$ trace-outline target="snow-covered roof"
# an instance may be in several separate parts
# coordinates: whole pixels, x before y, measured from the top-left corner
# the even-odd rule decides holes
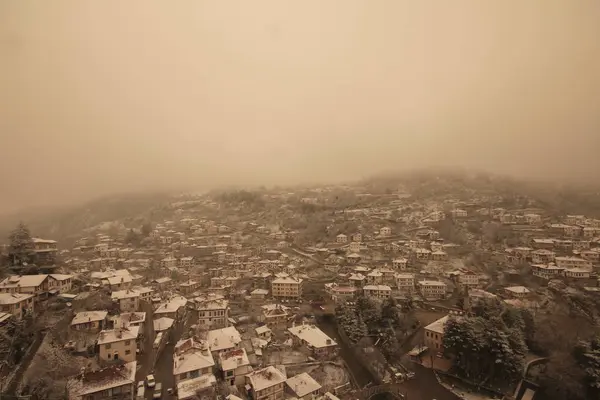
[[[441,318],[426,326],[425,329],[426,330],[441,334],[443,334],[445,326],[445,324],[448,320],[449,319],[449,315],[446,316]]]
[[[298,284],[302,283],[303,280],[302,279],[298,279],[291,277],[283,277],[275,279],[271,282],[274,284]]]
[[[267,325],[263,325],[256,328],[255,327],[255,331],[258,335],[263,334],[269,332],[271,332],[271,330]]]
[[[337,345],[337,343],[317,327],[313,325],[304,324],[293,327],[287,329],[292,334],[308,344],[310,346],[316,348],[321,348],[326,347],[333,346]]]
[[[159,332],[167,330],[173,326],[174,320],[175,319],[164,317],[160,317],[162,318],[155,319],[153,322],[154,330],[155,332]]]
[[[256,393],[257,392],[282,383],[286,381],[286,376],[279,370],[273,366],[269,366],[265,368],[251,373],[247,375],[251,385]]]
[[[378,291],[391,291],[391,290],[390,286],[384,285],[366,285],[362,288],[365,290]]]
[[[116,364],[97,371],[87,371],[76,377],[70,380],[69,389],[69,399],[80,399],[84,396],[89,395],[110,389],[135,383],[135,378],[137,362],[133,361],[125,364]]]
[[[0,284],[0,286],[5,287],[35,287],[39,286],[47,279],[48,275],[45,275],[31,275],[15,276],[11,276],[3,280]]]
[[[139,332],[139,326],[128,326],[130,327],[107,330],[101,331],[97,341],[99,345],[117,342],[128,340],[136,340],[138,336]]]
[[[520,294],[525,294],[530,293],[530,290],[527,288],[523,286],[514,286],[510,287],[507,287],[504,289],[513,293]]]
[[[306,372],[297,375],[286,380],[286,385],[293,391],[297,398],[301,398],[311,393],[313,393],[321,389],[322,386]]]
[[[212,330],[207,333],[207,341],[210,347],[211,351],[221,351],[231,349],[236,347],[241,341],[241,336],[235,327],[231,326],[226,328]]]
[[[162,314],[176,312],[182,307],[184,307],[187,303],[187,298],[180,296],[175,296],[166,302],[162,303],[158,307],[155,311],[155,314]]]
[[[196,378],[180,381],[177,385],[177,394],[178,398],[184,399],[191,398],[197,394],[197,392],[212,387],[216,385],[216,377],[212,374],[208,374]],[[232,397],[231,395],[227,397]]]
[[[219,358],[221,367],[223,371],[227,371],[234,370],[239,367],[249,365],[250,363],[245,349],[236,349],[231,351],[220,353]]]
[[[85,323],[89,322],[100,321],[105,319],[108,313],[107,311],[102,310],[100,311],[92,311],[80,312],[75,315],[70,325],[76,325]]]
[[[15,293],[0,293],[0,304],[5,305],[20,303],[20,302],[24,301],[33,297],[34,296],[29,294]]]
[[[64,274],[50,274],[49,276],[54,279],[60,281],[67,280],[73,278],[73,276],[72,275]]]
[[[176,346],[175,353],[173,356],[173,375],[177,375],[188,372],[208,368],[214,366],[214,360],[208,348],[207,344],[201,341],[194,341],[192,337],[190,339],[179,341]]]
[[[140,293],[135,290],[125,289],[127,290],[121,290],[112,292],[111,297],[114,300],[119,300],[138,297],[140,296]]]

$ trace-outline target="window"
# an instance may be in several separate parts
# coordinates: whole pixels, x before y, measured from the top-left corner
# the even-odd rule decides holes
[[[130,350],[126,350],[125,353],[125,355],[127,355],[131,354],[131,351]]]
[[[127,346],[128,346],[132,343],[131,342],[130,340],[126,340],[124,344]]]
[[[191,371],[190,374],[190,378],[196,378],[200,376],[200,371],[198,370],[194,370],[196,371]]]
[[[111,344],[110,343],[105,345],[105,349],[107,350],[111,349]]]
[[[180,379],[186,379],[187,377],[187,373],[183,373],[179,375]]]

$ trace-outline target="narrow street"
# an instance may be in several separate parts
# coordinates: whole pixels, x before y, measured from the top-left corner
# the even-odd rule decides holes
[[[154,359],[153,343],[155,338],[153,320],[153,309],[152,304],[145,302],[140,302],[141,306],[141,311],[146,312],[144,327],[144,337],[140,345],[140,353],[137,358],[138,365],[138,369],[136,373],[136,381],[143,381],[153,367]]]
[[[174,326],[169,337],[169,341],[158,356],[154,370],[155,381],[162,383],[163,397],[167,398],[166,392],[168,388],[176,389],[175,380],[173,374],[173,361],[174,349],[177,342],[189,328],[197,322],[197,313],[186,310],[186,313]],[[146,398],[151,400],[152,396],[151,391],[147,391]]]

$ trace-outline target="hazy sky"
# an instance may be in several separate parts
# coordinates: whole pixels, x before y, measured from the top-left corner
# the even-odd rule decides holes
[[[0,209],[5,210],[31,204],[77,201],[111,192],[155,188],[241,183],[263,184],[359,177],[384,170],[433,165],[458,165],[526,175],[598,179],[600,143],[600,0],[521,0],[487,1],[368,0],[112,1],[8,0],[0,2]]]

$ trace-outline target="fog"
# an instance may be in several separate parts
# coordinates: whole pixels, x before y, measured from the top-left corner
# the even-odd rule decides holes
[[[4,211],[30,205],[75,202],[114,192],[237,184],[277,184],[357,178],[381,171],[449,165],[548,179],[598,180],[600,132],[600,2],[593,0],[466,1],[387,0],[253,1],[6,1],[0,3],[0,209]]]

